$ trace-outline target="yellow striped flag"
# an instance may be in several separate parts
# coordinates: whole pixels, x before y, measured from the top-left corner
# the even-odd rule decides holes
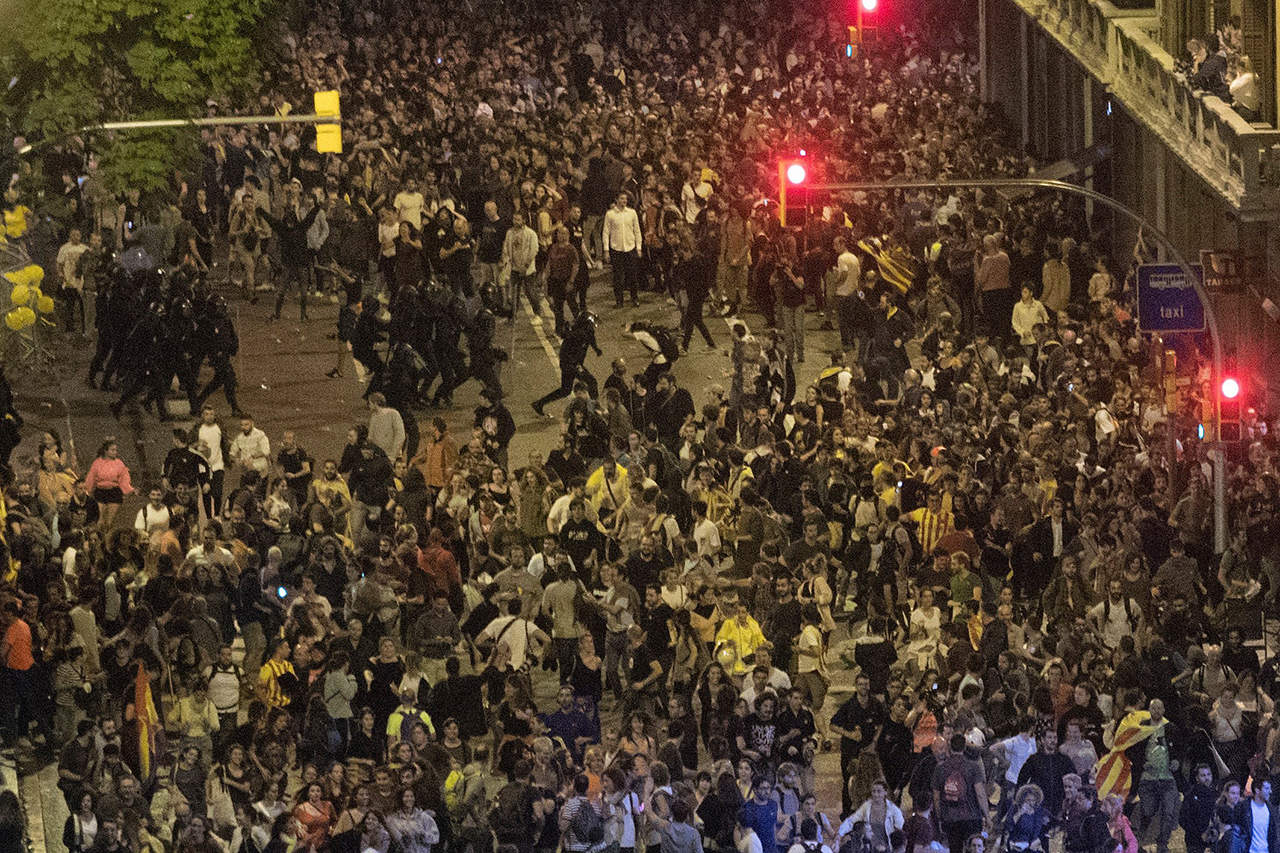
[[[1128,748],[1145,740],[1155,731],[1155,727],[1150,726],[1150,712],[1140,710],[1130,712],[1119,722],[1114,736],[1112,749],[1095,764],[1095,776],[1097,783],[1097,794],[1099,801],[1114,793],[1126,800],[1132,788],[1132,763],[1126,754]]]

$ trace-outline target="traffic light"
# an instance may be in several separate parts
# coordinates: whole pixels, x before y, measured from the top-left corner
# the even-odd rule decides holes
[[[1242,437],[1241,412],[1241,387],[1239,382],[1235,377],[1228,376],[1222,379],[1220,386],[1219,417],[1219,440],[1225,442],[1239,442]]]
[[[779,187],[779,214],[780,224],[785,227],[787,214],[787,197],[788,189],[796,190],[804,187],[809,177],[809,167],[803,151],[799,157],[780,159],[778,163]]]
[[[321,123],[316,125],[316,148],[318,153],[342,153],[341,125],[337,123]],[[315,115],[324,117],[340,118],[340,93],[335,90],[315,92],[314,101]]]
[[[859,44],[868,41],[874,34],[876,27],[876,13],[879,7],[879,0],[854,0],[856,7],[856,27],[859,37]]]

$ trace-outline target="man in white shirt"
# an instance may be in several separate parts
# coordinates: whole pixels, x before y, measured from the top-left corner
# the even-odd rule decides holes
[[[418,189],[418,183],[415,179],[411,178],[406,181],[405,189],[398,193],[393,200],[393,205],[398,215],[399,221],[408,222],[415,231],[421,231],[423,210],[425,206],[425,198]]]
[[[836,268],[838,275],[835,296],[837,315],[842,348],[846,353],[855,350],[857,342],[856,330],[858,293],[861,280],[861,264],[856,254],[849,250],[846,239],[838,236],[834,241],[834,248],[837,255]]]
[[[205,405],[201,413],[202,421],[198,429],[198,445],[209,463],[210,477],[209,489],[205,502],[206,515],[211,517],[217,515],[221,507],[225,470],[225,461],[223,455],[223,432],[217,421],[216,411],[212,405]]]
[[[1017,788],[1019,775],[1027,759],[1038,751],[1035,735],[1035,719],[1028,714],[1020,722],[1018,733],[993,744],[991,749],[1001,751],[1007,763],[1003,787],[1005,794],[1001,802],[1009,802],[1011,795]]]
[[[81,317],[81,330],[84,331],[84,308],[82,296],[84,281],[80,266],[82,257],[89,247],[81,241],[81,232],[77,229],[72,229],[68,236],[68,240],[59,250],[56,260],[56,265],[63,290],[60,296],[65,306],[65,313],[68,332],[72,327],[73,316],[72,312],[73,304],[78,304]]]
[[[269,440],[264,432],[255,426],[252,417],[241,417],[241,433],[236,436],[231,445],[229,453],[232,463],[246,470],[254,470],[260,475],[265,474],[270,464],[270,449]]]
[[[597,517],[595,509],[589,501],[585,501],[586,493],[586,481],[581,478],[572,478],[569,483],[569,492],[556,500],[548,513],[547,520],[547,529],[550,534],[559,534],[561,527],[571,519],[571,506],[575,500],[584,500],[587,511],[587,517],[594,521]]]
[[[612,278],[615,297],[615,307],[622,307],[624,290],[629,288],[633,307],[638,305],[638,287],[640,255],[642,248],[642,235],[637,212],[628,206],[629,198],[627,192],[620,192],[616,198],[615,205],[606,212],[603,225],[603,252],[612,266]]]
[[[1087,613],[1087,620],[1089,625],[1107,648],[1113,650],[1117,648],[1123,636],[1139,634],[1142,625],[1143,613],[1138,603],[1131,598],[1124,596],[1121,582],[1118,578],[1108,581],[1108,595],[1106,599],[1090,608]]]
[[[1269,853],[1277,848],[1277,836],[1280,832],[1276,825],[1276,813],[1270,804],[1272,787],[1270,780],[1264,780],[1260,783],[1255,780],[1248,806],[1249,819],[1247,842],[1249,844],[1248,853]]]
[[[385,396],[380,392],[373,392],[368,399],[371,412],[369,423],[368,440],[383,450],[389,461],[399,459],[405,443],[406,434],[402,416],[397,410],[386,405]]]
[[[695,500],[691,506],[695,521],[693,532],[693,537],[697,546],[698,556],[706,559],[715,565],[722,545],[717,526],[707,518],[707,505],[705,501]]]
[[[163,491],[158,488],[152,488],[149,493],[149,502],[140,509],[135,520],[135,529],[146,535],[149,539],[165,532],[169,529],[170,521],[170,515],[168,507],[163,503]]]
[[[692,226],[696,224],[699,216],[706,207],[713,190],[712,186],[702,179],[702,170],[695,166],[692,171],[689,179],[683,186],[681,192],[681,206],[683,215],[687,224]]]
[[[509,298],[503,298],[511,308],[511,323],[513,321],[522,288],[539,323],[542,309],[536,266],[539,244],[537,232],[526,224],[524,214],[516,211],[512,216],[512,224],[505,237],[502,252],[502,265],[510,270],[509,286],[510,290]]]
[[[510,651],[510,659],[512,668],[519,671],[525,664],[528,657],[539,658],[542,650],[550,645],[550,638],[541,629],[521,616],[522,601],[519,597],[508,602],[508,614],[497,617],[490,622],[477,638],[476,643],[482,646],[491,641],[498,645],[505,645]],[[530,645],[537,643],[537,649],[530,655]]]

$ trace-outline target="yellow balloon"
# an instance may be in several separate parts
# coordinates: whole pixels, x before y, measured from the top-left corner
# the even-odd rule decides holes
[[[11,301],[16,306],[24,305],[30,300],[30,288],[24,283],[19,283],[13,289],[11,293]]]
[[[52,297],[45,295],[40,295],[37,300],[36,305],[40,313],[48,314],[53,312],[55,308],[55,304]]]
[[[23,328],[34,324],[36,317],[35,311],[26,305],[13,310],[18,313],[22,320]]]
[[[5,318],[5,323],[12,331],[19,331],[23,328],[21,318],[15,309],[6,313]]]
[[[28,282],[38,286],[44,280],[44,271],[42,267],[32,264],[25,268],[29,277]]]
[[[16,285],[24,283],[24,277],[21,270],[4,273],[4,277],[13,284]]]

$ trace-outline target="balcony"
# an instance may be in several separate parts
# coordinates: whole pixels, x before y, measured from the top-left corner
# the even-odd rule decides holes
[[[1019,8],[1068,51],[1145,125],[1246,219],[1268,219],[1280,214],[1280,189],[1261,180],[1266,163],[1271,159],[1273,146],[1280,146],[1280,130],[1250,124],[1217,97],[1193,91],[1174,74],[1174,59],[1158,42],[1160,22],[1154,9],[1120,9],[1105,0],[1012,0]]]

